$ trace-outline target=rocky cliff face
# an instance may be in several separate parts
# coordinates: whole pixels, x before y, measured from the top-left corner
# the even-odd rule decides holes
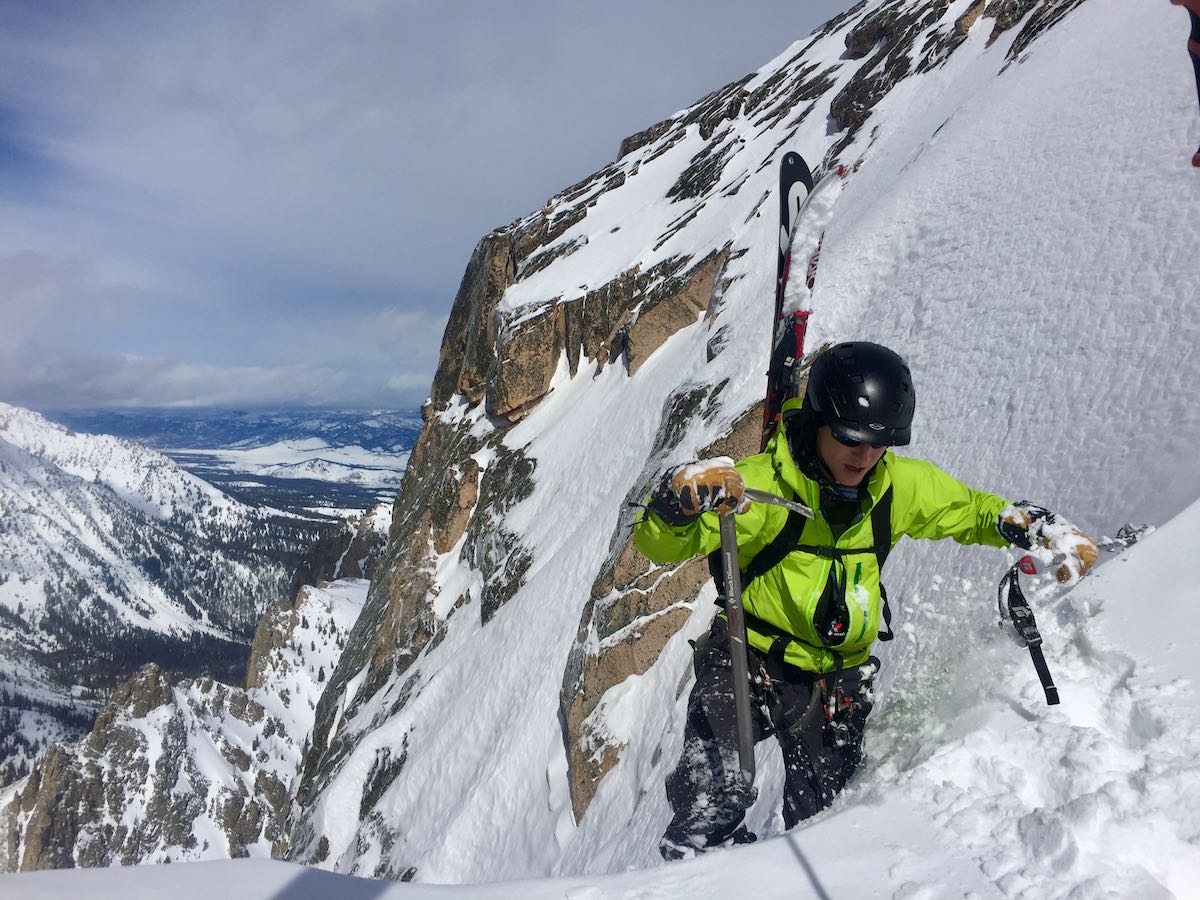
[[[281,856],[288,847],[286,824],[292,783],[311,724],[316,701],[362,603],[366,582],[343,582],[325,589],[304,588],[294,602],[264,615],[256,633],[245,690],[204,678],[170,684],[167,673],[151,663],[117,688],[98,717],[89,735],[79,743],[52,745],[0,814],[4,842],[0,868],[10,871],[253,856]]]
[[[976,53],[1006,39],[1009,49],[995,58],[998,73],[1081,0],[884,0],[858,5],[760,71],[718,90],[678,116],[623,140],[617,161],[479,242],[467,267],[448,323],[422,431],[396,502],[389,542],[362,615],[317,712],[312,751],[306,756],[294,822],[292,857],[385,876],[408,872],[406,853],[418,853],[401,817],[411,761],[412,709],[446,659],[438,652],[457,634],[455,653],[473,653],[470,635],[482,635],[545,566],[526,499],[544,516],[616,518],[607,552],[588,577],[591,590],[561,581],[529,605],[544,610],[564,604],[579,611],[575,636],[563,656],[558,710],[574,819],[581,823],[603,777],[620,759],[625,746],[599,715],[610,692],[649,670],[681,628],[710,614],[699,600],[709,579],[703,561],[658,567],[636,553],[630,537],[636,504],[668,461],[717,452],[738,456],[757,448],[757,414],[745,401],[730,411],[730,396],[745,397],[763,359],[722,360],[701,376],[659,372],[654,378],[674,378],[649,442],[617,497],[555,500],[549,492],[563,490],[536,449],[560,390],[586,399],[579,380],[605,381],[614,372],[651,397],[643,370],[669,341],[702,320],[711,364],[744,327],[729,311],[734,297],[768,303],[771,230],[774,167],[783,149],[798,145],[813,161],[861,163],[883,124],[864,129],[897,83],[933,75],[964,46]],[[353,841],[337,840],[323,798],[337,790],[339,802],[361,801],[363,818]],[[364,737],[387,732],[406,749],[385,766],[361,758]],[[370,791],[353,786],[341,773],[371,765]],[[627,426],[628,422],[594,421],[596,431]]]
[[[391,510],[387,504],[381,504],[363,514],[342,520],[335,529],[315,542],[305,554],[293,574],[289,595],[293,602],[302,588],[342,579],[369,579],[385,549],[391,520]]]

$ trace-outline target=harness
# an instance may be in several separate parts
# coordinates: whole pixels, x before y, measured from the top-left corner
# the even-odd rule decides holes
[[[871,512],[873,546],[865,548],[839,548],[801,543],[808,519],[796,512],[789,511],[787,519],[779,533],[748,562],[742,572],[742,586],[768,572],[783,561],[791,552],[800,551],[838,561],[850,555],[875,554],[880,573],[891,550],[891,513],[893,492],[890,484]],[[747,628],[773,639],[767,654],[767,674],[773,678],[784,674],[784,657],[788,644],[795,642],[829,652],[834,656],[836,674],[843,669],[841,654],[827,641],[819,645],[808,642],[746,611],[744,617]],[[882,620],[887,630],[878,632],[879,641],[890,641],[895,637],[891,627],[892,615],[885,590],[881,581]],[[720,553],[709,554],[709,568],[718,585],[723,584]],[[845,596],[844,569],[841,581],[836,587],[841,599]],[[724,598],[718,597],[717,601],[723,608]]]

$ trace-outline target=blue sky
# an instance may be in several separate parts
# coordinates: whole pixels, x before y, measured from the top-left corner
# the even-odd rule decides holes
[[[710,2],[374,2],[71,2],[0,0],[0,399],[37,408],[146,405],[293,405],[415,407],[426,397],[453,297],[475,242],[613,159],[620,141],[765,63],[850,3],[846,0],[737,4]]]

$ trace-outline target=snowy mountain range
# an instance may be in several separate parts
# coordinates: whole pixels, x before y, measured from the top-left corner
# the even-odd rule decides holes
[[[103,410],[46,410],[47,417],[77,430],[125,437],[159,450],[179,448],[253,448],[316,438],[333,447],[360,445],[363,449],[398,453],[410,448],[419,434],[423,422],[418,414],[387,410],[348,410],[302,409],[253,410],[132,408]]]
[[[6,764],[18,753],[17,770],[47,741],[64,736],[45,720],[48,709],[75,729],[94,707],[94,699],[147,662],[161,662],[179,673],[198,672],[240,680],[249,639],[263,611],[286,597],[293,573],[307,550],[328,529],[328,525],[242,504],[180,469],[165,456],[136,443],[108,436],[73,433],[28,410],[0,403],[0,641],[6,649],[0,673],[7,698],[0,749]],[[41,723],[32,731],[17,722],[33,717]]]
[[[289,783],[296,772],[313,719],[317,698],[365,598],[367,581],[342,581],[326,589],[304,588],[292,604],[281,605],[262,618],[255,636],[245,690],[202,677],[172,684],[159,666],[148,665],[112,695],[86,739],[69,747],[54,746],[16,797],[7,814],[5,868],[53,868],[158,862],[214,854],[221,857],[268,856],[285,851]]]
[[[161,451],[183,468],[247,504],[272,506],[302,515],[312,513],[338,518],[359,513],[394,495],[423,421],[418,414],[381,410],[280,409],[276,410],[172,409],[139,408],[110,410],[59,410],[46,413],[53,420],[75,429],[127,438]]]
[[[1200,378],[1196,177],[1187,162],[1197,128],[1177,9],[1113,0],[866,0],[750,75],[624,142],[615,163],[482,240],[471,258],[450,318],[422,430],[397,497],[387,550],[303,734],[277,856],[342,873],[418,882],[472,883],[463,896],[811,896],[1186,897],[1200,868],[1196,754],[1200,749],[1200,714],[1187,644],[1198,615],[1186,563],[1195,555],[1200,470],[1188,462],[1200,425],[1191,386]],[[899,637],[887,647],[862,770],[832,808],[784,834],[778,748],[758,745],[759,796],[747,819],[759,843],[664,867],[655,847],[669,817],[662,784],[679,756],[694,639],[712,620],[715,593],[703,561],[656,567],[629,540],[637,504],[668,463],[757,449],[776,248],[774,178],[784,150],[849,170],[824,237],[808,347],[855,337],[895,346],[911,364],[919,402],[909,454],[931,460],[974,486],[1045,504],[1099,537],[1129,521],[1159,526],[1144,542],[1108,559],[1074,592],[1042,594],[1036,604],[1063,704],[1047,708],[1028,656],[996,629],[996,581],[1011,561],[996,549],[901,543],[886,568]],[[147,839],[123,844],[122,861],[211,859],[233,854],[234,842],[160,843],[156,818],[132,804],[126,820]],[[19,789],[14,842],[30,847],[29,810],[44,807],[35,772]],[[68,833],[56,858],[81,860],[88,841]],[[800,265],[787,290],[804,290]],[[265,856],[260,839],[237,845]]]

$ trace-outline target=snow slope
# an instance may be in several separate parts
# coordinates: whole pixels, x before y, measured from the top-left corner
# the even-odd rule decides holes
[[[103,689],[130,675],[144,661],[169,657],[176,669],[224,674],[244,660],[241,654],[261,613],[286,594],[291,565],[319,534],[317,525],[268,509],[245,506],[179,468],[164,455],[128,440],[72,432],[27,410],[0,403],[0,664],[0,776],[7,781],[47,745],[83,733],[94,714],[95,698],[73,686]]]
[[[13,845],[6,848],[8,858],[26,864],[41,853],[40,863],[76,867],[119,865],[135,862],[172,863],[250,855],[266,858],[286,845],[285,826],[289,803],[288,790],[309,739],[318,697],[365,599],[368,583],[364,580],[347,580],[301,589],[294,604],[279,606],[262,618],[256,637],[247,690],[202,677],[169,683],[161,669],[145,667],[110,698],[88,739],[61,748],[52,767],[48,764],[29,778],[54,780],[55,788],[43,796],[25,792],[16,808],[6,804],[23,785],[0,794],[0,810],[11,823]],[[49,831],[59,843],[45,840]],[[46,817],[61,817],[47,825]]]
[[[12,614],[6,624],[38,640],[47,620],[60,617],[69,624],[81,618],[80,609],[127,627],[178,634],[193,632],[227,636],[252,626],[260,613],[280,596],[280,584],[289,574],[280,562],[261,558],[255,543],[277,517],[286,527],[288,516],[269,509],[247,507],[179,468],[162,454],[128,440],[69,431],[28,410],[0,403],[0,560],[3,564],[0,605]],[[38,649],[56,650],[53,640]]]
[[[0,437],[7,442],[83,481],[102,484],[128,504],[154,518],[168,519],[180,512],[198,510],[202,519],[227,522],[246,516],[249,512],[205,482],[184,473],[163,455],[134,442],[110,436],[78,433],[53,423],[34,412],[0,402]]]
[[[617,873],[449,887],[382,883],[263,861],[189,864],[158,868],[63,871],[0,876],[0,898],[47,900],[83,895],[100,900],[129,900],[169,895],[181,900],[227,895],[246,897],[510,898],[774,897],[1120,897],[1124,898],[1195,897],[1200,869],[1200,781],[1193,769],[1200,747],[1200,702],[1185,642],[1200,626],[1189,562],[1200,549],[1200,502],[1107,564],[1072,592],[1040,609],[1047,656],[1064,702],[1047,708],[1026,651],[994,638],[995,623],[984,608],[974,616],[963,655],[931,661],[919,675],[925,689],[911,688],[876,719],[868,746],[873,762],[833,808],[806,825],[747,846],[693,860]],[[1154,597],[1155,621],[1168,620],[1179,639],[1163,641],[1160,627],[1139,612],[1139,598]],[[449,779],[425,785],[432,801],[452,791]],[[767,755],[765,779],[778,775],[778,760]],[[981,599],[975,595],[955,598],[963,605]]]

